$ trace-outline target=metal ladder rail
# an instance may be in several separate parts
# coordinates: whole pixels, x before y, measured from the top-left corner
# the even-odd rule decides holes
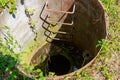
[[[54,26],[49,23],[45,22],[42,24],[45,24],[45,23],[49,25],[48,26],[44,26],[42,25],[42,26],[46,31],[51,32],[54,34],[58,34],[56,33],[61,34],[67,34],[65,35],[72,34],[67,32],[61,31],[56,31],[49,28],[54,27]],[[46,16],[45,20],[46,20],[48,16]]]
[[[45,9],[46,11],[55,12],[67,14],[74,14],[75,13],[76,5],[74,1],[72,12],[71,10],[71,12],[67,11],[62,11],[50,9],[47,8],[48,4],[48,0],[46,0],[45,7]],[[50,20],[49,21],[50,23],[54,22],[58,24],[67,25],[73,25],[74,23],[73,17],[72,20],[70,23],[61,22],[57,21],[59,22],[55,21],[57,22]]]
[[[45,9],[46,11],[55,12],[67,14],[74,14],[75,12],[75,10],[76,6],[74,2],[73,7],[73,8],[71,12],[67,11],[61,11],[49,9],[47,9],[48,4],[48,0],[47,0],[45,4]],[[65,35],[70,35],[72,37],[74,36],[70,33],[68,33],[60,31],[55,31],[47,29],[45,30],[51,33],[49,34],[53,33],[54,34],[58,34],[56,33],[60,34]],[[72,22],[70,23],[59,22],[58,20],[58,22],[52,21],[49,20],[49,23],[56,22],[54,23],[59,24],[71,26],[74,24],[74,18],[72,18]],[[54,38],[53,39],[50,35],[44,34],[48,37],[46,38],[49,38],[53,40],[63,40],[64,42],[64,39]],[[48,22],[48,21],[47,20],[47,22]],[[72,32],[72,31],[71,30],[71,32]],[[66,41],[66,40],[65,39],[65,41]]]
[[[44,26],[44,29],[45,29],[44,35],[48,38],[46,39],[49,42],[47,39],[51,39],[51,42],[52,40],[61,40],[61,41],[68,41],[71,42],[72,41],[72,39],[71,40],[61,39],[60,38],[54,38],[52,37],[52,34],[57,34],[57,33],[54,33],[48,30],[48,27],[50,27],[50,25],[49,24],[47,28]],[[69,35],[70,37],[73,37],[73,35],[72,34],[62,34],[62,35]],[[47,32],[49,32],[49,34]],[[59,33],[58,34],[59,34]]]

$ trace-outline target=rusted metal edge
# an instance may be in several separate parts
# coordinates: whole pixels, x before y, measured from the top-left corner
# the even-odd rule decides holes
[[[45,9],[46,11],[55,12],[66,14],[74,14],[75,12],[76,6],[75,1],[73,7],[73,8],[71,12],[67,11],[62,11],[50,9],[47,8],[48,4],[48,0],[47,0],[45,4]],[[69,25],[69,26],[73,25],[74,22],[72,17],[72,21],[69,23],[62,22],[58,21],[54,21],[50,20],[47,22],[51,23],[55,22],[56,24]]]
[[[74,3],[73,8],[71,12],[64,11],[60,11],[51,9],[47,9],[48,4],[48,0],[47,0],[45,6],[45,10],[55,12],[68,14],[74,14],[75,12],[76,5]]]
[[[80,72],[91,65],[96,59],[100,54],[100,53],[102,49],[102,47],[100,47],[100,51],[99,49],[98,53],[91,61],[81,68],[75,71],[64,75],[58,76],[57,76],[54,78],[48,77],[48,79],[46,80],[50,80],[52,79],[59,80],[57,79],[62,80],[65,78],[65,77],[75,75],[75,74]],[[105,8],[101,2],[100,0],[98,0],[98,1],[101,6],[102,9],[103,7],[104,13],[105,25],[106,29],[105,32],[106,30],[106,35],[104,39],[107,39],[108,37],[108,32],[109,22],[107,16],[108,16],[104,9],[105,9]]]

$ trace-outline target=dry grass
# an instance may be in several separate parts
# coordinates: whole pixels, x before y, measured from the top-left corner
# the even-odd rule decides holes
[[[77,80],[120,80],[120,35],[119,37],[120,33],[120,22],[119,24],[120,20],[120,3],[117,4],[119,5],[117,5],[115,0],[101,0],[103,4],[105,7],[106,13],[107,11],[109,21],[109,25],[110,25],[108,29],[108,37],[106,41],[105,39],[105,45],[104,43],[103,48],[100,54],[100,55],[95,61],[92,66],[91,66],[82,72],[84,72],[84,75]],[[81,77],[81,72],[80,75]]]

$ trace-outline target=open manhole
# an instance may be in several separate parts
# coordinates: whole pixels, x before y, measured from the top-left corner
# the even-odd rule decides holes
[[[91,64],[98,55],[101,48],[102,47],[96,47],[96,46],[98,43],[98,41],[106,38],[106,19],[104,10],[99,1],[89,0],[91,1],[75,0],[71,0],[71,2],[66,0],[66,2],[63,0],[63,1],[62,7],[63,11],[61,11],[61,8],[53,4],[55,4],[62,5],[58,3],[57,4],[57,0],[53,0],[49,2],[49,0],[48,1],[45,5],[49,14],[48,16],[44,18],[43,19],[42,14],[44,14],[44,8],[40,16],[41,19],[45,20],[45,22],[43,22],[42,26],[45,30],[44,32],[44,36],[46,36],[46,41],[49,42],[35,51],[29,62],[30,65],[38,64],[36,66],[36,68],[40,68],[44,73],[44,75],[48,75],[49,72],[53,72],[58,76],[60,76],[73,75],[76,71],[80,71],[86,67]],[[55,29],[59,26],[61,26],[56,32]],[[66,5],[68,4],[70,6],[65,6],[66,3]],[[56,10],[57,8],[57,12]]]
[[[55,72],[56,75],[60,75],[67,74],[69,72],[70,68],[71,65],[69,60],[65,57],[62,55],[53,55],[55,56],[51,56],[50,59],[49,63],[48,64],[48,71],[53,72]]]
[[[106,15],[102,5],[99,0],[30,0],[18,0],[17,3],[17,12],[14,16],[8,13],[8,10],[3,10],[1,14],[0,15],[0,22],[1,26],[8,25],[11,29],[11,33],[21,46],[23,48],[19,50],[24,52],[24,49],[28,49],[29,44],[31,44],[39,42],[39,47],[35,48],[33,52],[30,52],[30,57],[27,63],[30,65],[34,65],[35,67],[39,69],[39,68],[43,71],[44,75],[48,75],[49,72],[53,72],[60,77],[72,75],[76,73],[77,71],[81,71],[82,70],[91,64],[99,54],[101,47],[96,47],[96,46],[100,40],[105,39],[107,34],[107,29],[108,23],[107,25]],[[32,11],[33,11],[32,15],[30,15],[31,10]],[[35,38],[40,38],[38,39],[33,39]],[[26,10],[28,11],[26,14]]]
[[[90,53],[89,51],[80,49],[76,47],[68,42],[58,41],[54,41],[50,43],[48,43],[41,48],[39,50],[33,57],[30,64],[37,64],[35,63],[39,64],[35,67],[38,68],[42,69],[42,71],[43,71],[45,75],[49,73],[50,72],[54,72],[57,76],[58,74],[58,76],[67,74],[75,71],[79,69],[85,65],[89,62],[94,58],[94,54]],[[40,60],[43,59],[44,56],[48,56],[43,60],[45,61]],[[44,55],[41,55],[39,54],[43,54]],[[37,56],[39,55],[39,57]]]

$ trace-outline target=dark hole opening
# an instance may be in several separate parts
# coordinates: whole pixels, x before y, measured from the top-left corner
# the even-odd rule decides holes
[[[50,57],[50,61],[48,62],[49,68],[50,73],[51,72],[55,72],[56,75],[60,75],[67,74],[69,72],[71,65],[69,60],[65,57],[61,55],[55,55]]]
[[[79,69],[88,63],[93,57],[90,57],[93,55],[88,53],[90,52],[85,50],[79,49],[73,45],[70,44],[65,42],[62,42],[62,45],[61,42],[53,42],[55,43],[48,44],[43,47],[39,50],[39,53],[42,54],[46,53],[46,50],[50,51],[49,52],[46,59],[41,63],[39,64],[35,67],[36,69],[39,68],[43,71],[43,73],[45,76],[50,74],[48,73],[50,72],[54,72],[56,76],[57,75],[64,75],[71,72],[75,71]]]

